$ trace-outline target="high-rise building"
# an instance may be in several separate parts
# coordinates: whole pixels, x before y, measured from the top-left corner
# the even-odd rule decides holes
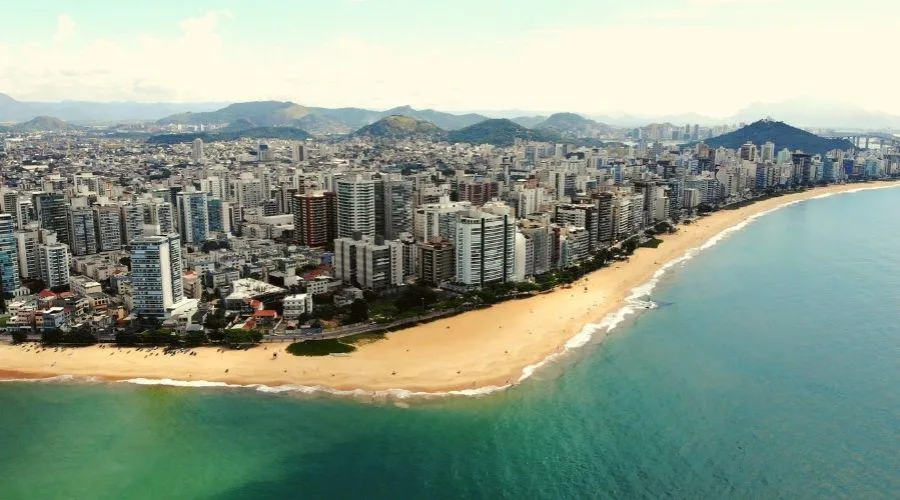
[[[318,193],[300,194],[295,196],[292,205],[294,220],[294,232],[295,240],[298,245],[310,247],[331,247],[337,235],[337,198],[334,192],[320,192]]]
[[[122,215],[121,214],[123,240],[126,244],[130,244],[130,242],[143,236],[143,227],[147,222],[145,218],[146,207],[142,204],[138,203],[126,203],[121,207]]]
[[[209,220],[207,200],[207,195],[203,192],[197,192],[190,189],[185,192],[178,193],[177,197],[178,207],[178,213],[180,218],[179,225],[180,233],[184,242],[190,244],[199,244],[209,239]]]
[[[292,145],[292,158],[294,162],[302,162],[308,159],[307,149],[306,145],[300,143],[296,143]]]
[[[71,248],[73,255],[80,256],[95,254],[98,252],[96,230],[94,218],[94,212],[88,208],[76,208],[71,211],[70,222],[69,244]]]
[[[0,279],[2,282],[0,285],[3,295],[8,297],[13,295],[20,284],[19,277],[19,269],[17,245],[17,241],[15,233],[16,225],[15,220],[11,214],[2,213],[0,216]]]
[[[595,249],[599,241],[599,210],[597,206],[592,204],[561,204],[556,206],[554,217],[554,221],[559,224],[575,226],[587,230],[589,237],[589,249]]]
[[[401,285],[404,277],[403,260],[403,244],[398,241],[385,242],[381,236],[376,237],[364,236],[358,233],[352,238],[337,238],[334,242],[334,268],[336,277],[348,283],[352,283],[366,289],[378,291]]]
[[[412,205],[413,185],[411,181],[403,180],[400,176],[386,175],[381,179],[375,181],[375,227],[376,234],[382,235],[388,240],[397,239],[401,233],[407,233],[412,232]]]
[[[105,252],[119,250],[122,248],[122,213],[120,207],[115,205],[97,205],[93,207],[94,213],[94,219],[99,252]]]
[[[442,238],[454,242],[456,235],[455,226],[459,213],[467,211],[472,209],[472,203],[467,201],[453,202],[444,196],[438,203],[422,205],[416,208],[414,216],[414,235],[418,241],[429,241]]]
[[[761,151],[761,157],[760,161],[764,163],[774,163],[776,159],[775,146],[774,142],[767,142],[763,144]]]
[[[491,283],[512,281],[515,263],[515,219],[507,215],[497,215],[473,210],[461,213],[456,224],[456,236],[454,244],[456,249],[456,281],[467,286],[481,286]]]
[[[150,223],[159,226],[158,234],[166,235],[175,232],[175,216],[172,204],[164,201],[154,200],[150,207]]]
[[[221,199],[213,197],[207,199],[207,211],[209,219],[209,229],[211,232],[230,233],[231,227],[229,213],[229,204]]]
[[[498,182],[486,180],[463,179],[457,183],[458,200],[463,201],[469,201],[475,206],[480,206],[497,197],[500,195],[500,188]]]
[[[741,146],[740,151],[740,159],[748,161],[753,162],[757,161],[757,149],[756,145],[751,142],[747,142]]]
[[[455,253],[452,244],[445,240],[437,240],[432,242],[423,242],[418,244],[419,255],[418,260],[418,275],[422,283],[433,286],[436,286],[446,281],[452,280],[455,275]]]
[[[170,310],[184,299],[179,237],[176,233],[166,236],[146,236],[136,240],[132,244],[131,260],[134,313],[141,316],[164,319]]]
[[[352,238],[355,233],[359,233],[365,236],[375,237],[376,233],[375,214],[375,181],[357,177],[353,179],[346,179],[338,180],[336,184],[337,190],[337,203],[338,237],[343,238]]]
[[[56,232],[58,240],[62,243],[70,244],[70,238],[68,212],[68,206],[64,195],[60,193],[51,193],[41,192],[34,195],[33,200],[34,208],[37,219],[40,223],[42,228]]]
[[[32,223],[24,229],[16,233],[19,268],[19,272],[22,277],[26,279],[40,279],[40,263],[38,250],[41,243],[40,239],[41,231],[37,223]]]
[[[192,144],[192,161],[195,163],[203,163],[205,158],[204,157],[204,144],[202,138],[195,138]]]
[[[46,287],[51,289],[63,287],[69,285],[69,249],[67,245],[60,243],[53,243],[40,246],[38,251],[41,271],[41,279]]]

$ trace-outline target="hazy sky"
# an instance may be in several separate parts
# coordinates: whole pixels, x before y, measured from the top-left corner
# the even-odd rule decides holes
[[[724,117],[753,101],[770,102],[801,96],[841,99],[872,109],[900,114],[900,97],[896,59],[900,3],[896,0],[494,0],[170,0],[110,2],[106,0],[20,2],[5,12],[0,34],[0,90],[20,100],[232,101],[281,98],[309,105],[386,108],[403,104],[449,110],[496,109],[663,114],[692,111]]]

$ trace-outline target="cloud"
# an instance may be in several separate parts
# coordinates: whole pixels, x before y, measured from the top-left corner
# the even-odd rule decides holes
[[[57,27],[53,39],[56,43],[67,41],[75,35],[75,23],[72,18],[65,14],[60,14],[57,18]]]
[[[22,100],[175,101],[232,101],[266,99],[292,100],[310,106],[359,106],[385,109],[402,104],[443,109],[531,109],[580,111],[585,113],[622,110],[637,114],[668,114],[690,110],[714,116],[727,116],[752,101],[775,102],[812,91],[827,98],[852,98],[865,107],[900,113],[900,100],[890,78],[848,77],[843,62],[857,60],[857,48],[845,40],[864,39],[872,46],[892,46],[891,16],[854,23],[818,18],[816,23],[795,23],[793,18],[774,18],[764,26],[750,23],[726,27],[712,25],[696,26],[636,20],[611,26],[571,26],[518,33],[515,37],[491,40],[489,36],[450,44],[424,40],[415,44],[392,44],[374,37],[344,36],[303,44],[293,43],[289,34],[262,33],[252,40],[228,40],[220,30],[231,18],[226,11],[210,11],[199,16],[172,22],[178,32],[164,37],[139,34],[120,40],[97,38],[82,44],[0,44],[0,91]]]

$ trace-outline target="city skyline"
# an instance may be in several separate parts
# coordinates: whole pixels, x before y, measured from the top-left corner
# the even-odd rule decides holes
[[[825,101],[853,102],[868,110],[900,114],[900,98],[891,91],[889,78],[843,78],[833,71],[840,65],[863,75],[872,68],[868,49],[890,44],[890,12],[900,8],[880,0],[857,1],[852,12],[803,0],[647,0],[625,4],[575,0],[549,5],[501,1],[476,7],[473,1],[427,7],[409,1],[359,0],[291,6],[263,0],[250,7],[233,1],[109,6],[93,0],[74,7],[58,1],[24,6],[16,12],[17,23],[0,37],[0,92],[28,101],[230,102],[275,99],[319,106],[353,106],[385,109],[402,104],[453,111],[506,109],[592,113],[673,114],[694,112],[714,117],[728,117],[753,102],[775,102],[803,97]],[[808,23],[803,15],[815,8],[816,23]]]

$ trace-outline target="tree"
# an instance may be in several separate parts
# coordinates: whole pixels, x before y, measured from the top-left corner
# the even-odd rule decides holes
[[[253,333],[250,331],[239,329],[230,329],[225,332],[225,341],[229,346],[234,347],[255,343]]]
[[[369,316],[368,303],[363,299],[357,299],[351,304],[349,313],[347,317],[348,322],[353,323],[357,323],[367,321]]]
[[[27,341],[27,332],[22,331],[17,329],[17,330],[12,331],[11,336],[12,336],[12,340],[14,344],[19,344]]]
[[[56,328],[51,330],[43,330],[41,333],[41,343],[47,345],[55,345],[59,344],[62,340],[62,332]]]
[[[208,334],[208,339],[213,342],[222,342],[225,338],[225,332],[220,329],[213,329]]]
[[[193,330],[186,334],[183,340],[185,346],[190,347],[197,347],[207,343],[208,339],[204,331],[200,330]]]
[[[141,337],[137,334],[133,332],[127,331],[116,333],[115,337],[115,341],[117,345],[121,346],[130,347],[138,345],[142,341]]]
[[[629,239],[623,242],[622,247],[626,255],[632,255],[639,246],[638,241],[634,238]]]

